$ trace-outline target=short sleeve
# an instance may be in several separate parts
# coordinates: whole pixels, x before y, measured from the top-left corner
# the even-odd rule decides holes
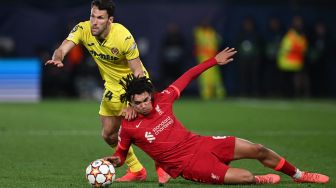
[[[80,23],[76,25],[71,31],[66,39],[67,40],[74,42],[76,45],[80,43],[82,38],[84,28],[83,27],[82,23]]]
[[[125,33],[123,45],[123,49],[125,54],[125,56],[127,60],[131,60],[135,59],[139,57],[139,51],[136,43],[133,37],[129,31],[125,28]]]

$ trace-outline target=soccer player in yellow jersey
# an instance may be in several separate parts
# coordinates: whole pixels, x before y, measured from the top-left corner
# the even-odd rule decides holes
[[[132,73],[137,76],[148,76],[148,75],[139,57],[139,52],[134,39],[129,31],[122,25],[118,23],[113,23],[115,6],[113,0],[93,0],[91,6],[90,21],[81,22],[75,26],[68,36],[59,47],[55,50],[51,60],[48,60],[45,64],[50,64],[60,68],[64,66],[62,62],[67,53],[78,44],[84,45],[90,53],[97,64],[102,78],[105,82],[104,86],[105,90],[102,99],[99,112],[102,125],[102,136],[106,142],[114,148],[117,146],[118,140],[117,134],[121,123],[123,109],[129,109],[124,111],[126,119],[131,119],[135,117],[135,112],[131,108],[127,108],[124,104],[120,102],[120,95],[125,92],[119,83],[120,79],[130,73]],[[146,180],[146,171],[135,155],[131,147],[127,156],[126,163],[129,167],[125,176],[117,179],[116,181],[142,181]],[[164,183],[169,180],[169,176],[160,168],[156,167],[160,183]]]

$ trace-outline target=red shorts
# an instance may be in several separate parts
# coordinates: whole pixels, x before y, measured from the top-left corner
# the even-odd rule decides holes
[[[220,137],[202,137],[202,141],[198,148],[197,152],[186,168],[182,171],[181,176],[188,180],[205,183],[214,184],[223,184],[225,175],[229,167],[228,165],[233,159],[234,155],[235,141],[235,137],[230,136],[224,137],[225,136]]]

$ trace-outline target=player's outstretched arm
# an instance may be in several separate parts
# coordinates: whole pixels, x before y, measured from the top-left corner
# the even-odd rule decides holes
[[[64,40],[62,43],[54,52],[51,60],[49,60],[44,64],[47,65],[53,65],[59,68],[61,68],[65,65],[62,62],[67,53],[74,47],[75,47],[76,44],[71,41],[67,40]]]
[[[224,65],[232,61],[233,61],[233,56],[238,52],[233,48],[226,48],[217,54],[214,58],[211,58],[207,60],[202,63],[195,66],[190,69],[181,76],[173,83],[171,85],[175,88],[179,90],[179,93],[194,79],[198,76],[203,72],[217,64],[222,65]]]

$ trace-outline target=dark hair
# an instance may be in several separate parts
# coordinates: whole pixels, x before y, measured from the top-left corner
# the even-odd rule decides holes
[[[114,4],[113,0],[93,0],[91,4],[91,6],[97,6],[99,10],[106,10],[108,14],[109,17],[114,16],[115,8],[115,2]]]
[[[154,92],[154,87],[149,78],[145,77],[136,77],[132,74],[128,74],[127,76],[122,78],[119,82],[120,85],[124,88],[125,92],[125,93],[120,96],[120,100],[122,103],[131,102],[132,96],[134,96],[136,94],[140,94],[146,92],[150,93],[150,94]]]

